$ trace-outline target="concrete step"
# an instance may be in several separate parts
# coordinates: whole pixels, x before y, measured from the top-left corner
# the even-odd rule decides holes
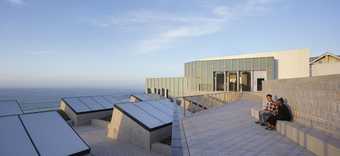
[[[282,121],[278,121],[277,124],[277,131],[281,134],[287,137],[291,140],[302,146],[319,156],[340,156],[340,140],[334,137],[314,128],[309,128],[302,125],[298,123],[292,122]]]
[[[340,156],[340,140],[326,133],[316,129],[304,126],[296,122],[280,121],[280,119],[277,123],[276,127],[276,131],[280,133],[282,135],[288,138],[294,142],[307,149],[316,155],[321,156]],[[251,108],[250,111],[251,116],[257,119],[258,121],[259,116],[258,116],[260,108]]]

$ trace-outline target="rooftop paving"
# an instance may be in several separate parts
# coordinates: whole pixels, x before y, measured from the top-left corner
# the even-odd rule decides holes
[[[224,155],[251,156],[259,155],[264,156],[284,156],[288,155],[293,156],[306,156],[313,155],[311,152],[286,138],[275,131],[270,131],[266,130],[261,126],[254,123],[254,119],[251,118],[250,113],[250,107],[260,107],[260,104],[247,101],[239,101],[214,109],[210,109],[206,111],[197,113],[190,117],[184,118],[183,125],[190,155],[193,156],[207,155],[212,156]]]
[[[95,156],[159,156],[159,154],[151,153],[144,150],[144,149],[131,144],[121,142],[110,139],[106,137],[106,128],[99,127],[88,125],[87,126],[75,127],[75,129],[82,138],[88,143],[91,148],[91,150],[90,155]]]

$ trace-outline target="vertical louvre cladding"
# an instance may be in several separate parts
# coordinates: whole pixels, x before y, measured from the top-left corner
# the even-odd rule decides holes
[[[202,61],[198,61],[190,62],[185,64],[185,70],[186,75],[185,75],[187,79],[188,91],[213,91],[213,85],[214,80],[213,73],[217,71],[225,72],[226,71],[267,71],[267,78],[270,80],[274,78],[274,57],[260,57],[258,58],[253,58],[231,59],[220,60]]]
[[[257,58],[251,58],[231,59],[217,60],[201,61],[197,61],[189,62],[184,65],[185,71],[185,77],[171,78],[159,78],[147,79],[146,83],[147,88],[168,89],[169,93],[169,96],[175,96],[173,97],[184,96],[185,92],[208,91],[213,91],[214,87],[214,72],[223,72],[227,71],[231,72],[242,71],[267,71],[267,79],[269,80],[273,79],[275,75],[274,73],[276,69],[275,68],[274,57],[259,57]]]
[[[160,90],[164,89],[163,90],[168,93],[164,95],[167,95],[173,97],[183,96],[185,87],[186,86],[186,82],[184,77],[172,77],[168,78],[147,78],[146,83],[147,83],[146,86],[147,86],[146,90],[151,89],[153,94],[158,94],[158,92],[155,93],[153,90],[156,89],[156,90],[160,89]]]

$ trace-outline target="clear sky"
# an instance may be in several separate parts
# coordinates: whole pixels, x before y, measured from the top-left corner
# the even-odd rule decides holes
[[[134,0],[44,0],[0,0],[0,87],[91,87],[142,86],[145,77],[182,76],[184,63],[199,58],[257,52],[303,48],[310,48],[312,56],[320,54],[330,49],[335,53],[340,54],[340,0],[334,0]]]

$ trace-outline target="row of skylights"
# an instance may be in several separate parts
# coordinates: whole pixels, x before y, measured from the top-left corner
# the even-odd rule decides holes
[[[76,113],[84,113],[89,112],[106,110],[113,109],[113,105],[118,103],[122,103],[129,102],[129,100],[127,96],[121,96],[117,97],[109,96],[86,96],[82,97],[72,97],[62,98],[63,101]]]
[[[78,135],[62,118],[57,112],[53,111],[54,112],[45,112],[26,114],[6,116],[0,117],[1,132],[0,135],[0,155],[13,156],[21,155],[30,156],[54,156],[69,155],[82,154],[89,153],[90,148]]]

